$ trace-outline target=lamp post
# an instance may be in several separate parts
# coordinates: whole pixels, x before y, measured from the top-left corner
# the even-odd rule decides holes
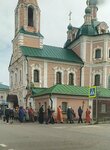
[[[96,124],[98,124],[98,118],[99,120],[98,111],[98,103],[100,92],[100,90],[99,92],[96,85]]]

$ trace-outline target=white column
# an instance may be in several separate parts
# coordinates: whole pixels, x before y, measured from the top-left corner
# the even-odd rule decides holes
[[[107,89],[107,78],[108,80],[107,73],[107,67],[105,65],[104,67],[103,70],[104,68],[103,75],[103,80],[102,78],[103,83],[102,83],[105,89],[106,87]]]
[[[104,60],[107,61],[108,55],[108,39],[106,37],[104,40],[104,51],[103,49]]]
[[[44,87],[47,87],[47,74],[48,66],[47,62],[44,62]]]
[[[81,81],[81,86],[84,86],[84,79],[85,81],[84,76],[84,68],[82,68],[82,72]]]
[[[85,63],[86,60],[86,42],[83,38],[81,41],[80,52],[80,56]]]

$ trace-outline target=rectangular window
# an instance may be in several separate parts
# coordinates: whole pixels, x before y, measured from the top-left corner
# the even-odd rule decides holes
[[[98,59],[96,58],[101,58],[101,49],[97,49],[95,52],[95,58]]]
[[[34,70],[34,82],[39,82],[39,70]]]
[[[67,102],[62,102],[62,109],[63,113],[66,113],[67,111]]]
[[[95,75],[95,84],[93,85],[97,86],[100,86],[100,75],[96,74],[98,75]]]
[[[109,59],[110,57],[110,49],[109,51]]]
[[[106,104],[101,104],[101,113],[106,113],[107,112],[107,108]]]
[[[61,84],[62,76],[61,72],[57,72],[56,75],[56,84]]]

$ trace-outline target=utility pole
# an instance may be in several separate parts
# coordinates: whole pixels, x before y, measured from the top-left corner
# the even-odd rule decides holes
[[[97,90],[97,86],[96,88],[96,124],[98,124],[98,105],[99,93],[101,93]]]

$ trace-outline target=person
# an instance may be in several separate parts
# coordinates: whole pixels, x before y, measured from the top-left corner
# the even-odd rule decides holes
[[[0,119],[2,119],[3,112],[1,108],[0,109]]]
[[[47,111],[48,115],[47,119],[46,124],[50,123],[54,124],[55,121],[54,120],[53,114],[54,112],[49,105]]]
[[[28,122],[29,120],[29,111],[28,107],[26,107],[25,112],[25,121]]]
[[[78,111],[78,117],[79,115],[78,123],[81,123],[79,122],[83,123],[82,119],[82,115],[83,111],[81,107],[82,106],[79,106]]]
[[[13,123],[14,117],[14,112],[13,108],[10,108],[10,123]]]
[[[71,107],[68,107],[67,112],[67,124],[69,120],[70,124],[71,122]]]
[[[70,123],[74,123],[74,119],[75,115],[73,108],[69,107],[68,106],[67,113],[67,124],[69,120]]]
[[[32,122],[34,122],[34,111],[32,107],[30,107],[29,111],[28,109],[29,116],[29,120]]]
[[[91,111],[87,108],[86,113],[86,123],[88,123],[89,124],[91,120],[90,115]]]
[[[51,119],[51,108],[52,107],[48,106],[47,113],[48,117],[47,115],[47,119],[46,124],[50,123]]]
[[[18,108],[17,106],[14,110],[14,120],[18,121],[17,120],[19,119]]]
[[[44,120],[44,110],[43,105],[42,105],[39,110],[39,123],[42,124],[43,124]]]
[[[73,108],[71,106],[71,123],[74,123],[74,119],[76,116],[76,115]]]
[[[5,115],[6,123],[9,123],[10,115],[10,110],[8,106],[7,107],[5,110]]]
[[[21,105],[19,108],[19,121],[22,123],[24,120],[25,113],[23,107]]]
[[[63,118],[61,106],[60,105],[57,109],[57,122],[63,123]]]

